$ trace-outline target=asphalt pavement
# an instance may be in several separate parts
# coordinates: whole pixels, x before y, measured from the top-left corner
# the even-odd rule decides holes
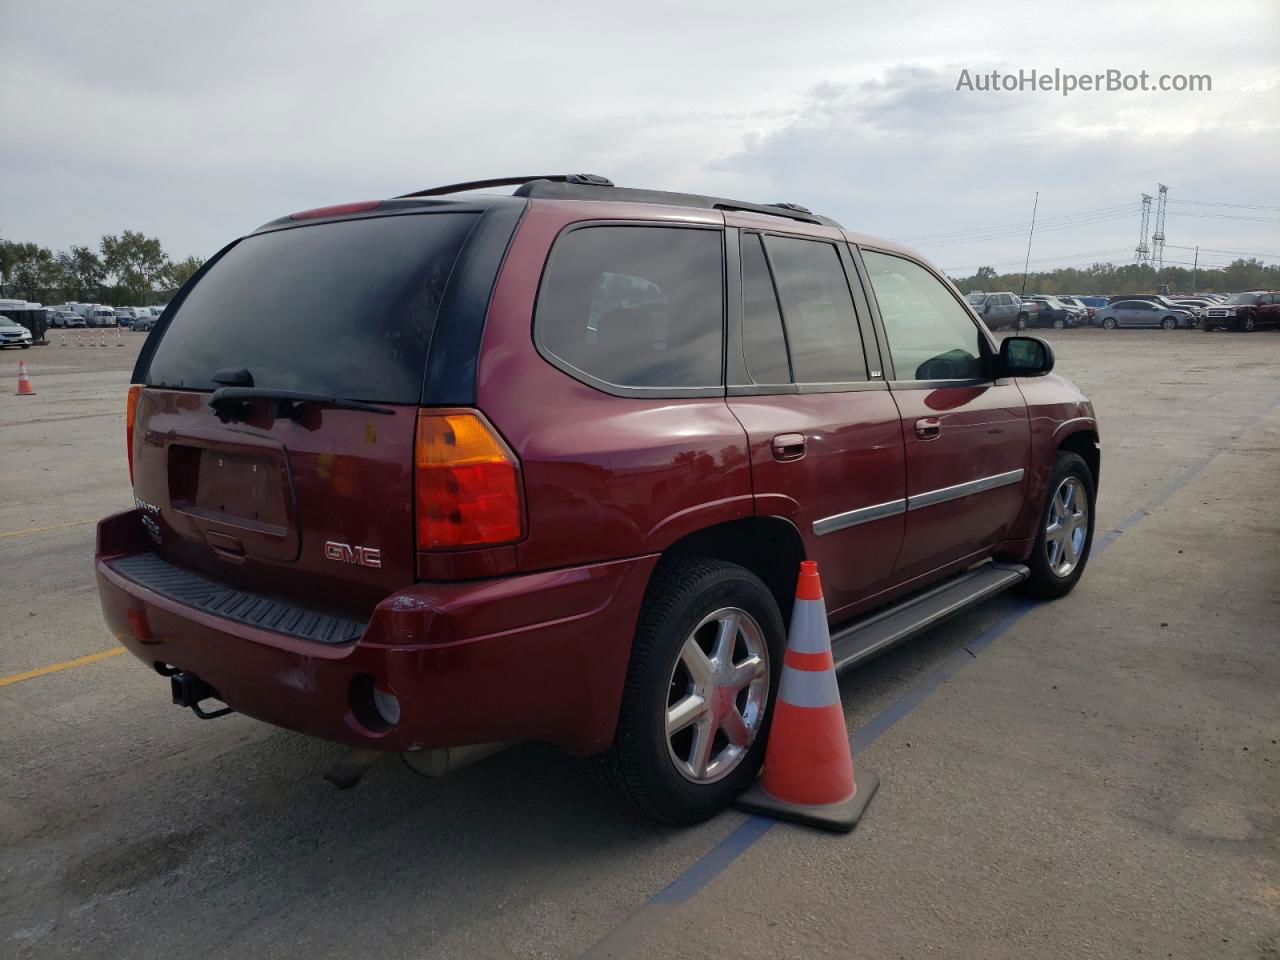
[[[1104,438],[1097,552],[1075,592],[1049,605],[998,597],[873,662],[840,682],[858,766],[878,771],[883,784],[855,833],[837,837],[730,812],[694,829],[663,829],[635,820],[597,791],[586,763],[542,744],[524,744],[440,781],[424,780],[393,758],[379,763],[357,789],[339,793],[320,777],[343,749],[235,716],[207,723],[169,704],[166,682],[117,648],[102,623],[92,573],[94,521],[131,503],[124,449],[123,397],[141,334],[97,347],[54,345],[0,355],[0,957],[292,957],[467,958],[684,957],[1280,958],[1280,520],[1274,503],[1280,467],[1280,333],[1047,331],[1062,371],[1094,398]],[[13,397],[18,359],[26,360],[38,395]]]

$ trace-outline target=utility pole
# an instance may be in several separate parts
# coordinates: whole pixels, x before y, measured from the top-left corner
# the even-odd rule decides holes
[[[1033,204],[1033,212],[1028,240],[1028,244],[1021,289],[1020,298],[1025,296],[1025,292],[1031,247],[1038,205],[1038,192],[1037,190]]]
[[[1195,253],[1193,265],[1193,280],[1190,292],[1194,293],[1197,288],[1198,258],[1198,244],[1195,248]]]

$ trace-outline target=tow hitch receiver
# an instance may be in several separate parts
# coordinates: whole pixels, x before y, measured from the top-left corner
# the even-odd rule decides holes
[[[200,719],[214,719],[235,712],[228,706],[210,711],[204,710],[199,704],[206,699],[220,699],[217,691],[206,682],[194,674],[181,671],[176,671],[169,674],[171,685],[173,703],[183,707],[189,707]]]

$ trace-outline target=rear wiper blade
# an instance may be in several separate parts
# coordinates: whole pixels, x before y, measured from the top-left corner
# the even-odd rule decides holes
[[[394,414],[394,410],[361,401],[311,393],[256,387],[223,387],[214,391],[209,400],[209,404],[218,414],[220,419],[244,419],[247,415],[250,402],[256,400],[270,400],[275,406],[275,416],[298,420],[301,416],[303,407],[313,405],[361,411],[369,413],[388,415]]]

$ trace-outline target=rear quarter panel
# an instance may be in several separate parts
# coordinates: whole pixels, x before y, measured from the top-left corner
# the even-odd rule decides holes
[[[580,382],[550,364],[537,351],[533,339],[533,312],[544,263],[557,234],[571,223],[588,220],[655,220],[723,226],[723,216],[709,211],[653,206],[651,212],[608,203],[540,201],[532,203],[512,243],[487,318],[477,382],[478,403],[522,461],[527,511],[527,536],[516,548],[521,571],[614,559],[658,552],[686,534],[716,523],[753,514],[749,461],[745,433],[721,396],[673,399],[617,397]]]

